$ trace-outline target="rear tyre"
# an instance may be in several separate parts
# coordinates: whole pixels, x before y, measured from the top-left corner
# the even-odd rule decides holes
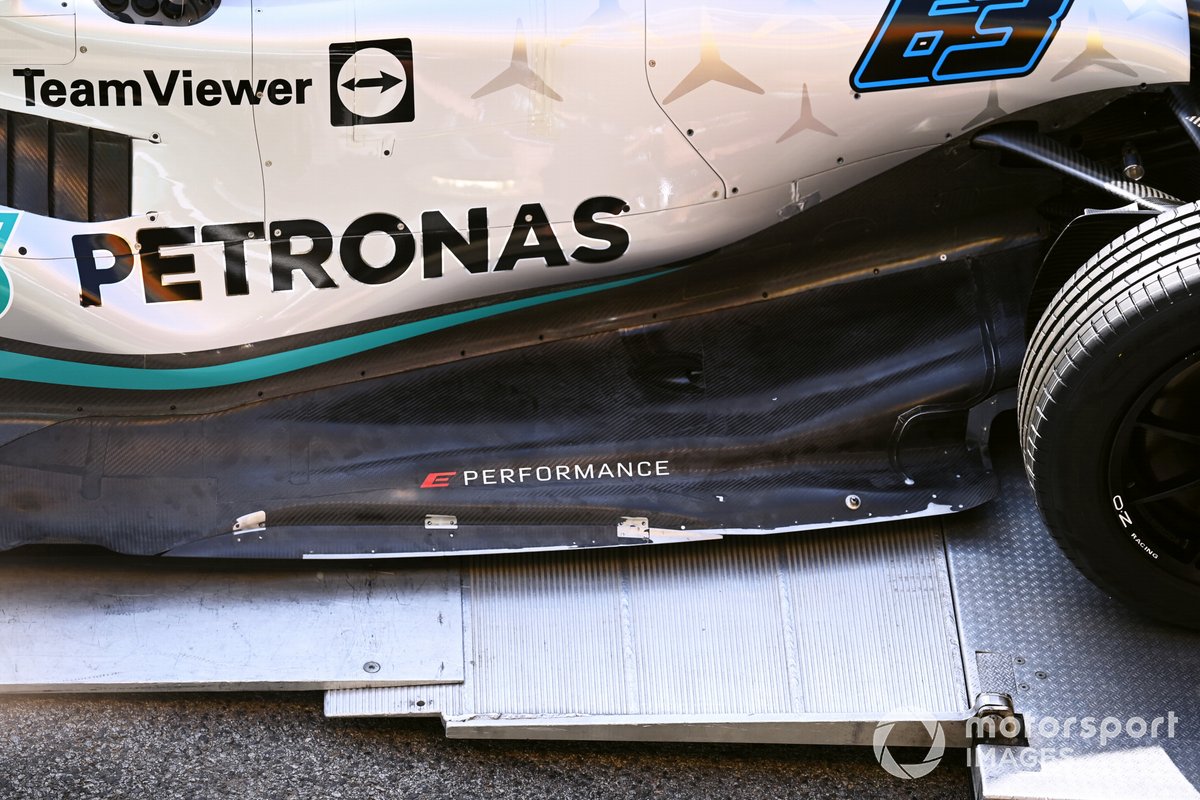
[[[1123,601],[1162,621],[1200,629],[1200,204],[1189,204],[1151,219],[1114,241],[1089,261],[1059,292],[1033,333],[1020,380],[1019,425],[1025,467],[1047,525],[1064,551],[1093,582]]]

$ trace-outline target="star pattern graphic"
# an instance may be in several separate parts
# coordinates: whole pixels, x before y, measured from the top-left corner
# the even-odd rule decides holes
[[[808,28],[819,26],[840,32],[851,32],[855,30],[836,13],[836,5],[831,10],[817,0],[787,0],[784,9],[767,20],[753,35],[757,37],[766,37],[793,25],[801,24]]]
[[[636,16],[623,8],[618,0],[599,0],[597,9],[585,19],[579,27],[562,39],[561,46],[569,46],[587,38],[589,34],[605,29],[615,30],[644,39],[646,35],[645,23],[641,16]]]
[[[1127,20],[1132,20],[1140,17],[1146,14],[1156,12],[1181,20],[1184,18],[1175,11],[1165,6],[1161,0],[1146,0],[1140,6],[1127,17]]]
[[[984,109],[964,125],[960,130],[964,131],[995,119],[1001,118],[1009,114],[999,104],[997,81],[992,81]]]
[[[816,118],[813,111],[807,82],[802,87],[801,116],[776,142],[781,143],[805,131],[812,131],[825,135],[835,137],[839,136],[836,132]]]
[[[1089,10],[1089,26],[1084,50],[1050,79],[1054,82],[1093,66],[1104,68],[1131,77],[1137,77],[1137,73],[1127,65],[1120,61],[1105,48],[1096,23],[1095,10]]]
[[[664,106],[711,82],[717,82],[757,94],[765,94],[763,89],[724,61],[721,57],[715,42],[710,34],[705,34],[699,63],[664,100]]]
[[[522,87],[556,101],[563,101],[562,97],[541,78],[532,68],[529,63],[526,40],[522,21],[518,19],[510,66],[470,96],[474,99],[478,99],[514,86]]]

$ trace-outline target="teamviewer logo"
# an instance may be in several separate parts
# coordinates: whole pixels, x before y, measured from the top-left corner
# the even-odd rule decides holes
[[[413,83],[413,52],[411,40],[406,38],[331,44],[329,51],[331,124],[337,126],[400,123],[412,122],[416,116]]]

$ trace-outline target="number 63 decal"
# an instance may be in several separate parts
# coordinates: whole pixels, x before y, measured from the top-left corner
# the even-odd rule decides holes
[[[893,0],[851,77],[851,87],[860,92],[1024,76],[1033,71],[1053,38],[1073,0]]]

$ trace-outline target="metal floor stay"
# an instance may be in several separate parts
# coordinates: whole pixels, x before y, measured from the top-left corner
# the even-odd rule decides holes
[[[1026,746],[975,744],[971,756],[980,798],[1200,798],[1200,636],[1147,624],[1100,594],[1067,563],[1041,526],[1014,457],[1001,470],[1006,492],[988,507],[954,517],[840,530],[641,549],[397,563],[391,569],[369,571],[357,566],[262,568],[108,559],[84,564],[17,552],[0,559],[0,692],[196,689],[325,689],[328,716],[440,716],[453,737],[789,742],[870,745],[881,720],[899,720],[886,743],[930,746],[924,720],[940,719],[948,746],[967,746],[966,725],[977,697],[1009,693],[1025,723]],[[1084,737],[1087,716],[1098,730]]]

